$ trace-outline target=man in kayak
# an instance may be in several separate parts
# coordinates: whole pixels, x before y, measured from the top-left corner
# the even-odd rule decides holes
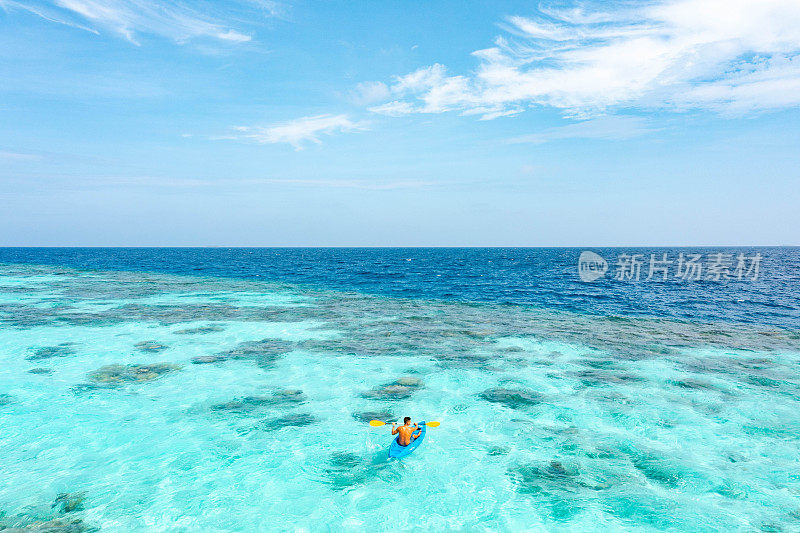
[[[411,417],[404,417],[404,426],[396,427],[396,423],[392,423],[392,435],[399,434],[398,439],[398,443],[402,446],[407,446],[421,434],[421,429],[417,424],[411,425]]]

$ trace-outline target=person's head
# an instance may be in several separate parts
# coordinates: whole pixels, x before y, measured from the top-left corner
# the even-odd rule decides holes
[[[410,423],[411,419],[411,417],[404,417],[404,424],[406,424]]]

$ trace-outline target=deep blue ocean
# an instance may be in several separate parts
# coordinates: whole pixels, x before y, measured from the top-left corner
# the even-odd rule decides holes
[[[727,248],[710,247],[706,248],[589,248],[607,260],[610,268],[604,277],[587,284],[578,277],[578,261],[582,248],[0,248],[0,263],[28,263],[97,270],[138,271],[284,282],[315,288],[352,291],[395,297],[527,305],[588,314],[615,316],[651,316],[703,322],[729,321],[795,328],[800,326],[800,247]],[[640,254],[642,262],[639,279],[614,279],[620,254]],[[679,254],[698,254],[704,269],[696,280],[677,277]],[[707,275],[712,253],[730,256],[729,277],[716,280]],[[749,268],[754,253],[762,256],[755,281],[751,273],[739,279],[734,275],[738,254],[744,254]],[[648,281],[650,256],[663,261],[665,253],[670,263],[666,282],[660,270]]]

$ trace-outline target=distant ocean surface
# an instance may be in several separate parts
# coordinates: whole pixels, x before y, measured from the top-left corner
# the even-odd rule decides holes
[[[592,249],[595,281],[579,280],[579,249],[39,249],[0,248],[0,530],[21,533],[327,531],[524,531],[637,532],[800,531],[800,321],[800,251],[796,248]],[[439,422],[412,455],[400,461],[388,458],[389,428],[369,426],[370,419],[393,422],[404,417]],[[732,262],[715,282],[715,253]],[[650,277],[650,256],[667,261]],[[759,259],[757,276],[751,260],[737,271],[738,257]],[[635,255],[640,272],[623,269]],[[678,258],[696,257],[692,271]]]
[[[602,278],[587,284],[578,278],[579,248],[96,248],[0,248],[0,263],[26,263],[51,265],[82,269],[136,271],[274,281],[298,284],[320,289],[351,290],[386,296],[527,305],[596,315],[653,316],[695,321],[728,321],[790,327],[800,327],[800,247],[733,248],[709,247],[705,248],[590,248],[609,262],[609,272]],[[711,254],[721,253],[731,256],[733,270],[738,254],[762,256],[757,279],[708,280],[704,269],[699,280],[683,280],[676,276],[678,256],[699,254],[705,269]],[[640,280],[614,280],[615,261],[621,254],[639,254],[643,261]],[[667,282],[659,273],[647,281],[650,257],[662,260],[665,254],[671,263]]]

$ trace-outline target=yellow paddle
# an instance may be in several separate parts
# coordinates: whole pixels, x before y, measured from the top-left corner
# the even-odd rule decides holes
[[[379,427],[387,424],[388,423],[378,420],[371,420],[369,423],[370,426],[375,427]],[[426,426],[431,427],[438,427],[441,423],[436,421],[432,421],[430,422],[426,422]]]

